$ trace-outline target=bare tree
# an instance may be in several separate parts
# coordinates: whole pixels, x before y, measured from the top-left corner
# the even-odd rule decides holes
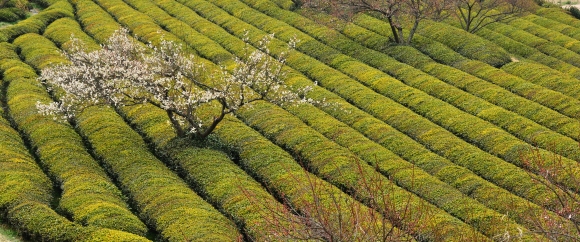
[[[358,181],[359,193],[365,193],[364,204],[359,202],[355,199],[356,195],[349,195],[342,193],[336,193],[331,184],[323,182],[304,170],[306,181],[295,178],[297,184],[303,184],[299,189],[300,193],[294,196],[302,198],[299,206],[294,206],[282,193],[283,208],[260,200],[249,191],[240,186],[246,198],[258,209],[259,214],[265,224],[263,232],[268,237],[276,241],[283,240],[327,241],[334,242],[377,241],[385,242],[390,241],[413,241],[421,239],[421,232],[429,225],[420,223],[421,218],[432,216],[431,208],[426,207],[416,210],[411,209],[411,204],[415,202],[410,195],[401,207],[396,205],[392,194],[395,184],[385,185],[379,173],[371,174],[366,173],[361,165],[360,160],[356,159],[357,165],[357,173],[362,178]]]
[[[474,33],[486,26],[493,23],[502,21],[517,17],[527,11],[531,10],[535,4],[532,0],[454,0],[455,9],[454,13],[461,25],[463,29],[471,33]]]
[[[304,94],[310,90],[310,86],[293,93],[284,83],[285,74],[282,68],[285,62],[286,54],[282,53],[278,59],[274,59],[269,56],[268,45],[273,36],[265,36],[259,44],[259,49],[252,52],[248,44],[245,58],[235,58],[236,66],[230,74],[223,68],[217,71],[210,71],[201,63],[195,62],[193,56],[186,53],[181,45],[170,41],[162,41],[158,47],[151,44],[144,46],[130,37],[127,30],[123,29],[115,32],[101,49],[91,52],[86,52],[81,42],[76,39],[69,50],[64,53],[71,63],[60,64],[43,69],[39,78],[51,89],[65,90],[65,94],[59,97],[59,101],[47,104],[38,103],[37,107],[41,113],[53,115],[59,114],[65,119],[70,119],[87,107],[94,105],[110,105],[116,107],[145,103],[149,103],[166,111],[178,136],[189,136],[193,138],[203,139],[209,135],[220,121],[228,114],[234,112],[243,106],[258,100],[267,100],[281,105],[301,103],[311,101],[304,98]],[[217,104],[220,108],[208,125],[203,125],[202,120],[196,112],[200,107],[210,103]],[[290,42],[288,52],[293,46],[295,42]]]
[[[409,44],[411,41],[421,21],[426,19],[439,20],[446,17],[449,9],[453,7],[452,0],[308,0],[301,6],[325,11],[335,16],[345,19],[349,19],[353,16],[360,13],[367,13],[385,20],[389,23],[393,41],[399,44]]]
[[[553,208],[558,216],[550,216],[545,212],[538,214],[530,214],[529,221],[533,226],[533,232],[537,233],[553,241],[575,241],[580,242],[580,191],[570,189],[556,181],[558,177],[566,177],[573,182],[580,183],[580,175],[568,169],[563,165],[561,156],[555,154],[551,157],[547,157],[543,156],[538,148],[534,147],[529,153],[522,153],[520,156],[525,168],[530,174],[531,179],[548,187],[555,196],[556,201],[559,207]],[[537,170],[542,179],[538,179],[532,174],[532,170]]]

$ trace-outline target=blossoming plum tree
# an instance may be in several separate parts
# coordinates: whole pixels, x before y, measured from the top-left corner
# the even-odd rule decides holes
[[[227,72],[224,67],[216,71],[210,71],[199,61],[194,61],[193,55],[188,54],[180,44],[164,40],[157,46],[150,44],[146,46],[131,38],[126,29],[122,29],[115,32],[99,50],[87,52],[79,40],[75,40],[64,54],[71,62],[59,64],[43,69],[39,78],[51,90],[64,90],[64,94],[60,95],[57,101],[49,104],[38,103],[37,107],[40,113],[70,119],[87,107],[97,105],[109,105],[116,107],[145,103],[149,103],[166,111],[172,125],[180,137],[187,136],[198,139],[205,139],[226,115],[234,112],[244,105],[260,100],[265,100],[281,105],[293,105],[313,101],[304,97],[307,92],[311,90],[311,86],[293,91],[283,82],[285,74],[283,67],[288,52],[282,54],[276,59],[269,56],[268,45],[273,36],[267,35],[258,43],[258,49],[252,52],[248,44],[246,48],[246,56],[242,58],[235,58],[235,66],[231,72]],[[197,112],[201,106],[216,103],[220,111],[214,115],[210,124],[204,125]],[[295,41],[288,43],[288,51],[293,48]]]

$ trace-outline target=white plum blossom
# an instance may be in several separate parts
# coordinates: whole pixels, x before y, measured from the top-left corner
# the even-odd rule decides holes
[[[203,139],[209,135],[225,115],[236,111],[246,104],[259,100],[265,100],[281,105],[315,102],[303,96],[312,89],[312,85],[293,92],[284,83],[285,72],[283,68],[287,52],[281,54],[277,59],[270,57],[268,46],[274,35],[267,35],[260,42],[257,50],[251,52],[248,44],[246,48],[247,57],[235,59],[236,67],[229,73],[223,67],[218,71],[208,71],[203,64],[195,62],[193,56],[188,54],[180,44],[170,41],[162,40],[158,47],[151,44],[145,46],[129,36],[128,30],[122,29],[115,32],[99,50],[86,52],[80,40],[73,38],[72,45],[64,54],[71,63],[60,64],[43,69],[39,78],[51,89],[64,90],[64,94],[60,96],[58,102],[46,104],[36,103],[40,113],[58,116],[68,119],[72,118],[86,107],[96,105],[109,105],[116,107],[138,104],[149,103],[166,111],[172,125],[180,137],[191,133],[191,137]],[[218,103],[221,108],[209,125],[203,125],[196,112],[201,106],[213,102]],[[296,42],[290,41],[288,51],[292,49]]]

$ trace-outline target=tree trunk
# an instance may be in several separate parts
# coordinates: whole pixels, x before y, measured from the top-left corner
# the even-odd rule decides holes
[[[178,120],[175,119],[175,115],[172,111],[166,110],[168,116],[173,127],[176,132],[178,137],[184,137],[186,136],[186,132],[184,131],[182,126],[179,124]]]

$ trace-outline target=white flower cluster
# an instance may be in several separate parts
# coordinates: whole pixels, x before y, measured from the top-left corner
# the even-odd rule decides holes
[[[259,44],[259,49],[250,53],[243,59],[234,59],[237,65],[230,75],[224,68],[216,72],[210,72],[201,64],[194,62],[193,56],[186,54],[182,46],[174,42],[163,40],[157,47],[151,44],[144,46],[129,36],[128,30],[122,29],[115,32],[106,43],[102,45],[99,51],[85,52],[82,42],[75,40],[65,55],[71,63],[60,64],[43,69],[39,78],[50,88],[61,89],[65,91],[58,103],[37,104],[40,113],[60,116],[66,119],[71,118],[86,107],[94,105],[109,105],[117,107],[145,103],[149,103],[167,111],[171,122],[179,135],[193,134],[194,137],[205,138],[228,113],[234,112],[244,105],[259,100],[267,100],[281,105],[314,102],[305,98],[305,94],[313,88],[309,86],[293,93],[283,82],[285,75],[283,67],[287,53],[283,53],[276,59],[269,56],[268,45],[273,36],[268,34]],[[214,101],[221,105],[221,112],[214,116],[213,122],[206,127],[202,127],[201,119],[195,113],[200,106]],[[292,40],[289,44],[289,50],[296,44]]]

